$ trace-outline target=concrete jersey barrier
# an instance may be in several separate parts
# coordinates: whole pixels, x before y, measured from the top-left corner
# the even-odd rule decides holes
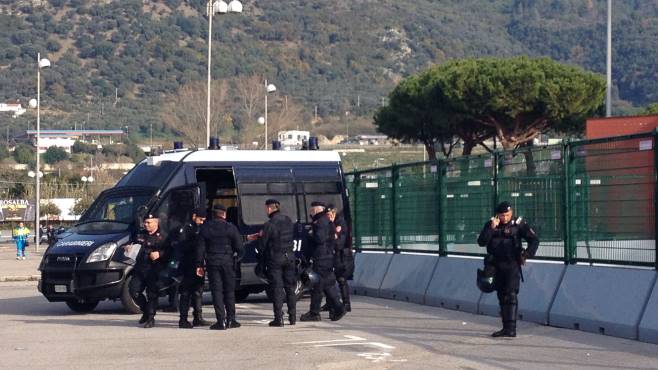
[[[351,286],[353,293],[362,295],[379,297],[379,290],[393,255],[389,253],[357,253],[355,257],[355,269],[353,282]]]
[[[379,294],[380,297],[393,299],[417,303],[424,303],[425,292],[432,277],[439,258],[438,256],[434,255],[395,254],[392,258],[385,276],[382,282]]]

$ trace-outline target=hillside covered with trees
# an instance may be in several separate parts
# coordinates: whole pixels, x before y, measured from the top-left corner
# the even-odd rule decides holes
[[[262,81],[266,78],[277,85],[278,91],[269,98],[272,129],[294,127],[318,130],[329,135],[373,129],[371,116],[401,79],[432,65],[458,58],[491,56],[506,57],[518,55],[545,56],[598,73],[605,73],[606,0],[457,0],[439,1],[355,0],[347,2],[316,0],[244,0],[244,13],[215,16],[213,24],[213,69],[215,97],[213,127],[224,141],[247,142],[260,138],[256,118],[263,114]],[[183,132],[185,117],[205,123],[205,86],[208,27],[204,0],[31,0],[0,0],[0,101],[20,100],[24,104],[36,95],[36,52],[52,60],[54,66],[42,72],[42,125],[47,128],[122,128],[139,137],[164,137]],[[615,114],[632,113],[658,100],[658,0],[629,0],[614,3],[613,22]],[[0,117],[10,136],[34,125],[34,114],[30,112],[18,118]]]

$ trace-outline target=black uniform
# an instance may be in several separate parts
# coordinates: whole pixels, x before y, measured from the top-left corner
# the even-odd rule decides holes
[[[354,258],[352,250],[348,243],[348,231],[347,224],[341,215],[336,215],[334,221],[334,225],[337,230],[340,226],[340,232],[336,232],[335,249],[335,274],[340,290],[342,301],[347,311],[351,311],[349,288],[347,280],[352,279],[354,270]]]
[[[495,229],[491,229],[491,220],[485,224],[478,238],[478,244],[487,248],[487,255],[486,263],[492,263],[495,268],[494,282],[499,302],[503,324],[503,332],[516,335],[516,320],[518,303],[517,296],[520,285],[521,269],[520,264],[525,258],[534,256],[539,244],[539,240],[534,232],[527,223],[518,218],[514,218],[506,224],[499,224]],[[528,246],[525,251],[522,247],[522,239],[526,240]]]
[[[227,323],[230,328],[235,321],[235,276],[234,256],[241,258],[243,254],[242,237],[236,227],[222,219],[213,219],[204,223],[200,229],[197,254],[197,267],[204,267],[204,261],[207,272],[216,316],[219,324]]]
[[[336,288],[336,278],[334,272],[334,261],[335,229],[328,217],[326,212],[322,212],[313,216],[312,230],[308,237],[308,243],[304,250],[304,255],[307,261],[312,261],[312,270],[319,274],[321,281],[312,288],[310,312],[306,315],[301,316],[302,321],[319,319],[322,299],[322,295],[324,292],[333,320],[334,317],[341,318],[344,314],[344,308],[342,304],[339,300]]]
[[[164,282],[161,278],[167,267],[168,260],[171,255],[171,249],[169,243],[159,229],[151,235],[144,230],[139,233],[136,238],[136,242],[142,246],[137,256],[134,271],[129,287],[130,294],[143,312],[143,316],[140,322],[146,322],[154,318],[158,304],[159,291],[164,287]],[[160,256],[157,260],[153,261],[149,258],[150,253],[155,251],[159,252]],[[142,293],[146,288],[146,297]]]
[[[285,297],[288,309],[289,323],[294,324],[296,320],[296,298],[295,293],[296,275],[295,256],[293,250],[293,241],[294,225],[291,219],[277,211],[269,214],[269,221],[264,224],[261,242],[261,246],[267,268],[267,273],[273,300],[274,321],[272,323],[282,324],[283,318],[283,302]]]
[[[178,257],[179,265],[179,272],[182,276],[182,280],[179,286],[180,299],[179,308],[181,321],[187,321],[190,304],[192,305],[195,325],[202,323],[202,300],[204,281],[204,277],[199,277],[196,273],[196,266],[197,248],[200,230],[200,226],[194,222],[190,222],[180,227],[176,240],[176,245],[175,250]]]

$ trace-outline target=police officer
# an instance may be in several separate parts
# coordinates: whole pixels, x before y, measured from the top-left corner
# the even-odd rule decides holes
[[[478,245],[487,248],[486,264],[492,264],[495,269],[494,283],[498,298],[503,326],[502,330],[497,331],[492,334],[493,337],[516,337],[516,323],[518,303],[517,298],[520,286],[521,268],[527,258],[534,256],[539,246],[539,240],[536,234],[528,224],[520,218],[514,218],[510,202],[502,202],[496,206],[495,211],[496,215],[485,224],[478,238]],[[527,242],[527,249],[522,248],[522,238]]]
[[[208,276],[216,316],[218,321],[209,328],[213,330],[223,330],[227,328],[237,328],[241,326],[236,320],[235,305],[235,282],[236,276],[234,258],[241,258],[244,253],[242,243],[242,238],[237,228],[233,224],[226,222],[226,209],[222,204],[213,206],[213,219],[204,223],[200,229],[197,254],[197,275],[201,278],[204,274],[204,260]]]
[[[194,326],[206,326],[210,324],[202,318],[202,302],[204,282],[204,277],[196,275],[196,250],[201,226],[204,222],[206,218],[206,209],[200,207],[194,210],[191,221],[182,226],[179,230],[176,241],[176,252],[179,262],[179,272],[182,276],[182,280],[179,286],[180,299],[179,307],[180,313],[179,328],[191,328]],[[191,303],[194,317],[192,324],[188,321],[188,312]]]
[[[144,324],[144,328],[152,328],[155,323],[154,318],[158,304],[159,290],[163,287],[160,279],[160,275],[167,267],[167,262],[171,252],[170,246],[165,237],[161,232],[159,226],[159,219],[154,214],[150,214],[145,217],[143,225],[144,229],[139,232],[136,238],[136,242],[142,246],[137,254],[134,272],[129,287],[129,291],[132,297],[140,308],[143,314],[139,321],[140,324]],[[142,294],[146,288],[146,297]]]
[[[348,230],[347,225],[342,215],[338,214],[336,207],[332,204],[328,204],[328,215],[330,220],[334,225],[336,238],[335,243],[335,273],[344,307],[347,312],[351,311],[349,287],[347,280],[352,279],[354,268],[354,261],[353,252],[348,242]]]
[[[280,202],[275,199],[269,199],[264,203],[269,219],[264,225],[263,230],[258,234],[249,235],[249,239],[253,240],[260,237],[259,251],[264,257],[267,268],[267,274],[273,299],[274,320],[268,324],[273,327],[283,327],[283,301],[286,300],[290,325],[296,325],[296,304],[295,285],[296,281],[295,256],[293,250],[293,241],[294,225],[291,219],[280,212]]]
[[[325,204],[321,202],[311,202],[310,214],[312,218],[312,228],[307,238],[308,242],[303,251],[305,259],[311,263],[312,269],[320,276],[320,281],[312,287],[310,311],[300,316],[300,321],[321,321],[320,313],[322,297],[323,292],[325,294],[330,310],[330,317],[332,321],[340,320],[345,314],[345,310],[341,302],[339,301],[336,289],[336,280],[333,269],[334,259],[335,229],[328,217]]]

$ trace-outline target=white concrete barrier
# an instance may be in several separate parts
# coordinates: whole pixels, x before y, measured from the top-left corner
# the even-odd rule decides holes
[[[379,290],[393,255],[390,253],[362,252],[355,255],[355,269],[353,281],[350,286],[354,294],[379,297]]]
[[[658,344],[658,281],[655,281],[654,284],[651,295],[644,310],[644,313],[638,329],[639,340]],[[654,276],[654,280],[658,277],[658,276]]]
[[[478,302],[482,293],[479,290],[476,285],[476,270],[482,266],[483,262],[483,257],[474,258],[456,257],[440,257],[434,273],[426,291],[425,298],[425,304],[430,305],[474,313],[477,313]]]
[[[519,294],[518,319],[529,321],[547,325],[549,317],[549,311],[566,267],[563,263],[549,263],[541,261],[529,261],[523,268],[523,272],[524,282],[521,283]],[[497,296],[495,292],[488,294],[483,294],[479,303],[478,312],[482,314],[493,316],[499,316],[499,306]]]
[[[568,265],[554,302],[549,313],[549,325],[575,329],[633,339],[637,339],[638,333],[638,325],[646,302],[652,289],[656,272],[652,270],[580,265]]]
[[[438,255],[395,254],[392,258],[387,272],[383,280],[379,293],[380,297],[412,302],[423,304],[425,293],[439,258]]]

